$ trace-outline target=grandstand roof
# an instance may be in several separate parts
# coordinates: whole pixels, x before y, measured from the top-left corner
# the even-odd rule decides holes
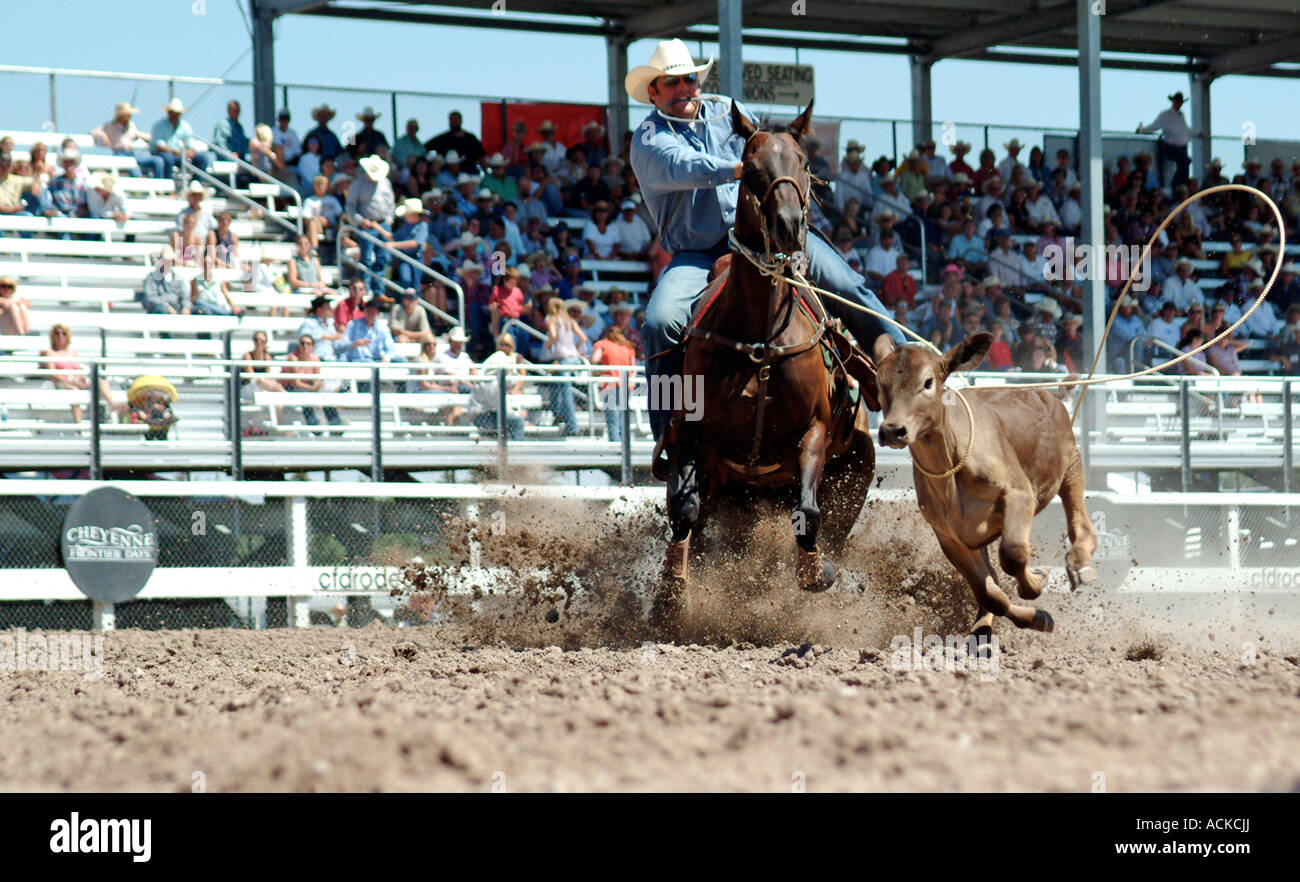
[[[790,0],[742,0],[746,44],[913,54],[935,61],[952,57],[1044,63],[1071,63],[1077,43],[1076,27],[1077,0],[819,0],[804,4],[805,14],[793,15]],[[1161,56],[1165,59],[1106,58],[1104,66],[1173,71],[1300,76],[1300,69],[1276,68],[1275,64],[1300,61],[1300,4],[1293,0],[1239,0],[1229,5],[1202,0],[1092,0],[1103,13],[1102,52]],[[481,0],[442,0],[436,3],[407,0],[261,0],[256,4],[263,15],[298,13],[326,16],[583,34],[629,39],[666,35],[711,41],[716,33],[718,0],[507,0],[506,15],[496,14]],[[1041,50],[1037,53],[997,51],[994,47]],[[548,14],[549,20],[521,17],[517,13]]]

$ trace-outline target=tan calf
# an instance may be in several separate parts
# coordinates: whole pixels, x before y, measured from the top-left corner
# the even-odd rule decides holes
[[[971,585],[981,610],[973,630],[978,635],[990,634],[994,614],[1008,617],[1019,627],[1051,632],[1054,620],[1045,611],[1013,602],[999,585],[990,565],[987,546],[1001,536],[999,559],[1003,570],[1017,580],[1020,598],[1033,601],[1042,591],[1045,573],[1028,568],[1032,519],[1058,494],[1064,504],[1070,545],[1065,564],[1073,587],[1097,578],[1091,560],[1098,543],[1084,503],[1084,472],[1064,403],[1045,390],[998,387],[962,390],[974,419],[974,437],[969,456],[963,460],[972,433],[971,420],[957,395],[944,389],[944,380],[955,371],[972,369],[981,362],[992,341],[987,332],[970,336],[942,356],[913,343],[898,348],[878,364],[878,383],[883,417],[878,439],[882,445],[910,450],[920,512],[933,529],[944,552]],[[948,472],[960,462],[960,469],[951,477],[933,477]]]

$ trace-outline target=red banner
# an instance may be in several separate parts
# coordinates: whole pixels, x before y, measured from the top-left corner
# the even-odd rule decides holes
[[[588,123],[593,121],[607,128],[605,107],[598,105],[555,103],[520,103],[504,102],[481,102],[481,141],[488,155],[499,152],[506,142],[510,128],[517,120],[522,120],[529,127],[524,139],[525,147],[542,139],[537,128],[548,119],[556,126],[556,141],[567,146],[583,143],[582,129]],[[608,147],[608,137],[603,140]]]

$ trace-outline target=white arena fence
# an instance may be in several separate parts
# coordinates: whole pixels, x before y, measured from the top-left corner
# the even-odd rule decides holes
[[[110,483],[142,500],[156,523],[158,565],[134,600],[116,605],[89,601],[72,582],[60,561],[60,540],[69,508],[84,494],[106,485],[92,480],[0,480],[0,628],[87,629],[225,626],[255,628],[333,623],[326,611],[346,600],[349,624],[360,625],[378,615],[391,621],[404,600],[389,595],[400,583],[399,564],[416,556],[439,571],[451,593],[520,583],[480,560],[499,523],[508,532],[512,517],[539,500],[563,500],[576,506],[566,517],[589,517],[597,524],[612,506],[624,515],[662,506],[663,488],[485,484],[350,483],[301,481],[119,481]],[[1097,615],[1113,615],[1121,607],[1150,610],[1157,625],[1180,615],[1239,634],[1291,634],[1300,615],[1300,493],[1093,493],[1087,503],[1100,539],[1097,585],[1082,589],[1083,602]],[[1035,563],[1053,567],[1047,597],[1066,603],[1064,515],[1055,500],[1035,521]],[[916,506],[912,489],[875,490],[853,541],[870,541],[873,517],[893,519]],[[916,538],[917,557],[934,558],[934,538],[922,527]],[[467,566],[451,565],[453,543],[464,541],[469,527]],[[657,543],[650,536],[651,554],[645,565],[647,586],[659,564]],[[572,574],[544,572],[557,585]]]

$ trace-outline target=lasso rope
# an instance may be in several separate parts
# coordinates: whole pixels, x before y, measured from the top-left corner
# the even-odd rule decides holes
[[[973,451],[975,436],[975,429],[972,408],[959,388],[952,387],[948,390],[953,392],[961,402],[965,409],[968,417],[970,429],[968,441],[964,452],[953,466],[944,472],[940,473],[934,473],[929,471],[919,463],[914,454],[912,456],[913,464],[915,468],[930,478],[939,479],[946,479],[954,475],[961,470]]]

